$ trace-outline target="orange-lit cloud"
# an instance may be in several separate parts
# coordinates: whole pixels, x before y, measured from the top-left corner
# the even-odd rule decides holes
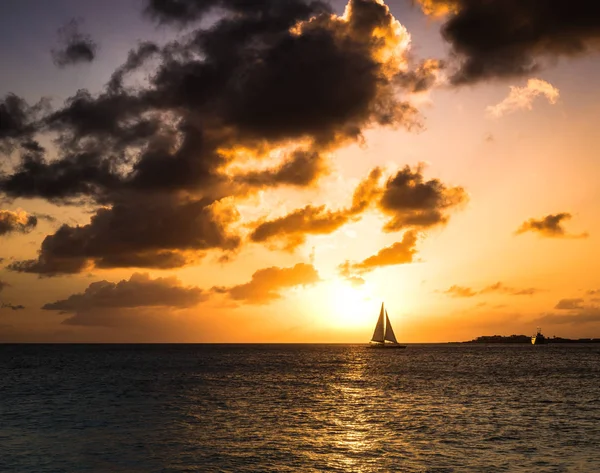
[[[382,249],[376,254],[367,258],[360,262],[351,264],[347,261],[339,267],[343,276],[350,277],[352,272],[362,274],[376,269],[381,267],[411,263],[413,262],[416,254],[417,233],[413,231],[407,231],[403,236],[402,240],[388,247]]]
[[[487,286],[480,290],[474,290],[473,288],[469,287],[454,285],[445,291],[443,293],[453,297],[461,297],[459,298],[473,297],[478,295],[494,293],[498,293],[516,296],[534,295],[542,291],[540,289],[532,288],[516,288],[507,286],[500,282]]]
[[[531,110],[533,107],[533,102],[536,97],[543,96],[552,104],[556,103],[559,97],[559,90],[547,82],[539,79],[529,79],[525,87],[520,87],[510,86],[510,93],[503,101],[496,105],[487,107],[486,112],[491,116],[497,118],[507,114],[512,113],[518,110]]]
[[[0,210],[0,236],[7,235],[13,233],[27,233],[33,230],[37,226],[38,220],[35,215],[28,214],[23,211],[18,211]]]
[[[315,268],[311,264],[299,263],[294,266],[289,268],[271,267],[258,270],[252,276],[251,280],[247,283],[230,287],[216,287],[212,290],[218,293],[227,294],[231,299],[251,304],[265,304],[282,297],[281,293],[285,290],[297,286],[302,286],[314,284],[321,280]]]

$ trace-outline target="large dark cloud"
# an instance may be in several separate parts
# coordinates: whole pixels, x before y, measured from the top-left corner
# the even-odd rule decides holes
[[[22,211],[18,211],[0,210],[0,236],[7,235],[13,233],[27,233],[33,230],[37,226],[38,218],[34,215],[28,214]]]
[[[227,251],[237,246],[239,237],[229,234],[232,212],[214,211],[226,200],[241,198],[261,187],[313,185],[327,170],[326,154],[350,140],[358,139],[366,128],[374,126],[411,127],[418,123],[417,112],[404,97],[408,93],[428,87],[433,65],[417,67],[412,75],[406,59],[406,34],[384,5],[374,0],[351,0],[345,17],[336,16],[323,3],[298,0],[264,0],[249,3],[236,0],[195,1],[155,0],[147,2],[147,14],[163,23],[189,23],[201,20],[208,11],[215,10],[216,21],[197,27],[184,38],[161,46],[147,42],[140,43],[114,72],[104,91],[95,96],[81,89],[60,108],[33,120],[25,103],[11,96],[2,104],[2,136],[31,138],[34,132],[55,134],[58,156],[50,158],[42,147],[23,147],[19,162],[11,173],[0,177],[0,190],[10,198],[44,198],[57,203],[91,203],[100,205],[88,226],[64,226],[45,239],[37,260],[13,263],[11,269],[49,275],[80,272],[92,267],[149,267],[168,268],[181,266],[212,248]],[[341,226],[360,212],[354,209],[331,213],[323,208],[308,206],[295,219],[305,223],[308,233]],[[241,152],[266,160],[279,148],[289,150],[289,157],[281,164],[231,173]],[[152,60],[152,68],[135,88],[128,81]],[[254,241],[267,241],[270,232],[268,221],[253,233]]]
[[[52,56],[55,64],[60,68],[80,63],[91,62],[95,59],[98,46],[96,42],[87,34],[81,33],[79,29],[80,21],[74,19],[58,30],[60,48],[52,50]]]
[[[311,264],[299,263],[294,266],[289,268],[271,267],[262,269],[255,272],[252,276],[251,280],[247,283],[230,287],[214,287],[213,291],[226,294],[232,299],[253,304],[264,304],[280,298],[283,290],[297,286],[314,284],[320,281],[319,275],[314,267]]]
[[[129,280],[122,280],[117,283],[102,281],[91,283],[83,293],[71,295],[66,299],[46,304],[41,308],[45,310],[52,310],[70,313],[85,311],[96,309],[130,308],[159,306],[179,308],[187,308],[192,307],[206,299],[203,291],[196,287],[184,287],[176,277],[157,278],[153,279],[146,273],[134,273]]]
[[[588,0],[418,0],[426,12],[432,14],[447,14],[441,35],[452,45],[453,54],[461,61],[459,67],[452,77],[453,83],[470,83],[480,80],[531,74],[561,56],[572,57],[598,50],[600,45],[600,3]]]
[[[164,269],[180,267],[188,262],[187,252],[195,254],[211,249],[233,250],[239,245],[239,238],[228,234],[225,228],[229,221],[236,218],[236,213],[219,207],[218,203],[207,205],[204,201],[192,200],[186,201],[172,198],[168,195],[156,194],[147,197],[141,202],[127,200],[117,203],[110,209],[99,209],[92,218],[90,224],[82,226],[63,225],[55,234],[47,236],[43,242],[39,257],[35,260],[15,262],[7,267],[13,271],[37,273],[48,276],[80,272],[94,265],[100,268],[131,267],[143,267]]]
[[[544,237],[567,238],[588,238],[588,233],[576,234],[572,234],[568,233],[562,224],[563,221],[571,219],[572,215],[569,213],[560,213],[558,214],[548,215],[540,219],[530,219],[523,223],[515,232],[517,235],[529,232],[535,232]]]

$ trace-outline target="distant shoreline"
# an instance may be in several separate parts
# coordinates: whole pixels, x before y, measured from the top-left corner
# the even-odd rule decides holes
[[[468,344],[481,343],[513,343],[517,344],[520,343],[531,344],[531,336],[523,335],[516,335],[506,336],[494,335],[492,336],[481,336],[471,341],[459,342],[460,343]],[[600,338],[587,338],[571,339],[559,337],[548,338],[545,339],[546,343],[558,344],[561,343],[600,343]]]

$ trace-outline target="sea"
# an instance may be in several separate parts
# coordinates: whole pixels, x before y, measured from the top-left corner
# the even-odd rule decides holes
[[[600,472],[600,345],[409,345],[406,350],[370,350],[363,345],[0,345],[0,473],[86,472]]]

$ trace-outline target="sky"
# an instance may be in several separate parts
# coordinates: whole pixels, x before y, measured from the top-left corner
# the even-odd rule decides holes
[[[465,341],[483,335],[533,334],[539,326],[547,336],[600,337],[600,199],[598,150],[600,6],[586,1],[476,0],[316,1],[290,0],[140,0],[74,1],[10,0],[0,3],[0,267],[0,342],[369,342],[383,301],[399,341],[407,343]]]

